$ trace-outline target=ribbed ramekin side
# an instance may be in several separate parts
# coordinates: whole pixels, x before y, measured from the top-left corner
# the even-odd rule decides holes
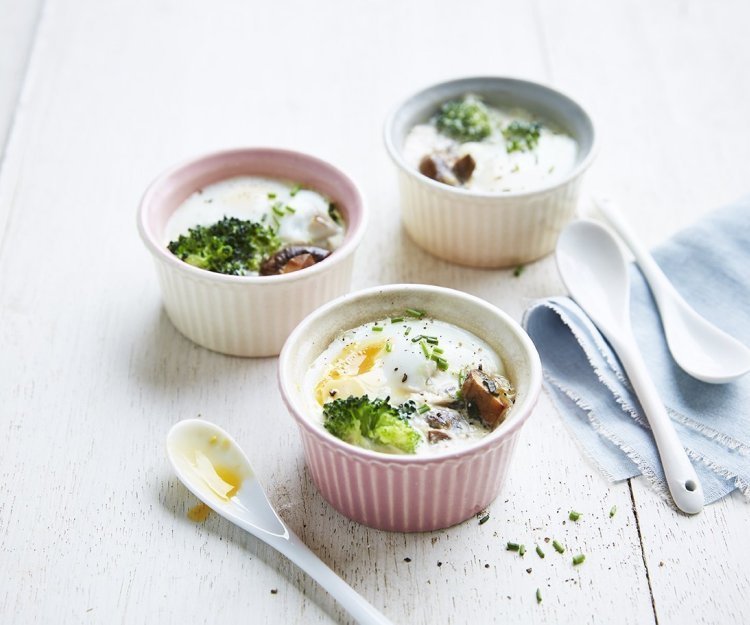
[[[435,256],[464,265],[479,267],[506,267],[532,261],[553,251],[560,230],[575,216],[580,186],[580,176],[563,185],[547,191],[514,197],[479,197],[457,193],[426,183],[413,175],[399,171],[402,217],[405,229],[418,245]]]
[[[172,265],[156,259],[156,265],[165,308],[170,319],[177,329],[188,338],[209,349],[231,355],[242,356],[268,356],[277,355],[290,331],[308,314],[326,302],[349,291],[354,257],[351,255],[332,264],[326,271],[315,273],[310,277],[288,282],[251,283],[239,282],[231,283],[200,279],[179,270]]]
[[[306,460],[312,479],[325,499],[342,514],[360,523],[382,530],[409,532],[434,530],[451,526],[466,520],[491,503],[497,496],[505,481],[520,428],[493,447],[459,457],[433,458],[412,463],[396,462],[356,456],[330,444],[321,436],[300,426]]]

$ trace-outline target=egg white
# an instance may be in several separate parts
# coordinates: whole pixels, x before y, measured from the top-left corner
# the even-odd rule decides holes
[[[217,222],[226,216],[278,226],[277,233],[283,245],[313,245],[332,250],[339,246],[343,239],[344,228],[329,217],[329,200],[314,190],[302,189],[292,193],[293,184],[263,177],[240,176],[210,184],[189,196],[177,209],[170,218],[165,229],[164,246],[197,225],[208,226]],[[283,215],[276,215],[272,209],[276,203]]]
[[[418,405],[442,400],[449,401],[457,392],[459,374],[480,366],[489,373],[504,374],[502,360],[487,343],[462,328],[439,320],[408,318],[395,323],[388,318],[365,324],[342,333],[313,363],[303,382],[303,391],[310,400],[310,411],[322,422],[322,407],[325,402],[338,398],[366,395],[372,398],[389,398],[393,406],[413,399]],[[435,347],[443,351],[436,356],[444,358],[447,363],[445,370],[439,368],[437,362],[426,355],[425,348],[431,356]],[[437,340],[436,346],[417,337],[427,336]]]

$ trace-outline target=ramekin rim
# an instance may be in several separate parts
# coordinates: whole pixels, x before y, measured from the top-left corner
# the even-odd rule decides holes
[[[171,268],[201,281],[238,285],[262,284],[266,285],[288,283],[306,279],[328,270],[333,264],[338,264],[353,254],[361,242],[368,224],[369,215],[364,194],[354,178],[337,165],[311,154],[291,149],[266,146],[253,146],[222,149],[185,159],[161,172],[146,188],[138,206],[137,215],[137,226],[140,237],[149,252],[157,259],[165,263]],[[302,270],[273,276],[237,276],[208,271],[191,265],[179,259],[156,241],[145,222],[148,206],[160,185],[177,172],[196,163],[234,154],[267,151],[289,156],[299,157],[316,162],[331,170],[350,184],[354,190],[359,201],[360,210],[359,221],[356,229],[347,229],[344,242],[329,255],[324,261]]]
[[[598,134],[592,116],[578,99],[573,98],[563,91],[541,82],[510,76],[498,76],[478,75],[476,76],[461,77],[433,83],[415,91],[392,107],[385,120],[383,128],[383,139],[390,158],[399,169],[421,184],[425,184],[437,191],[458,197],[488,200],[499,200],[531,197],[551,192],[567,185],[582,175],[591,165],[595,159],[599,149]],[[566,176],[559,180],[541,187],[523,191],[505,192],[492,192],[471,190],[451,186],[426,177],[405,162],[401,153],[396,149],[392,139],[392,128],[396,115],[405,105],[424,93],[441,86],[461,83],[487,80],[494,81],[505,81],[530,85],[544,89],[563,99],[567,99],[581,110],[591,127],[591,146],[584,157]]]
[[[377,461],[381,463],[400,465],[427,465],[448,460],[460,460],[491,451],[515,433],[531,415],[541,393],[542,379],[541,361],[533,342],[520,324],[501,309],[481,298],[459,290],[432,285],[404,283],[398,283],[371,287],[348,293],[328,302],[305,317],[288,336],[278,357],[277,372],[277,383],[285,406],[299,426],[304,428],[320,441],[326,443],[334,449],[363,461]],[[529,393],[519,414],[515,414],[511,423],[502,426],[476,442],[448,452],[425,456],[391,455],[354,446],[337,438],[301,414],[292,400],[292,392],[283,373],[291,356],[292,345],[306,331],[306,326],[319,317],[327,315],[330,310],[350,300],[376,293],[387,294],[405,289],[444,294],[470,301],[500,317],[514,332],[530,356]]]

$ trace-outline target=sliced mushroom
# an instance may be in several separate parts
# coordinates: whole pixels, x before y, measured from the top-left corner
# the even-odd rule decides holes
[[[326,258],[331,252],[322,248],[307,246],[291,246],[282,249],[272,256],[267,259],[261,264],[259,274],[263,276],[275,275],[287,273],[299,270],[310,266]]]
[[[450,435],[443,431],[437,430],[429,430],[427,434],[427,439],[430,444],[434,444],[443,440],[448,440],[452,438]]]
[[[458,186],[459,182],[447,162],[441,156],[435,155],[426,155],[421,160],[419,166],[420,173],[432,179],[453,186]]]
[[[293,257],[282,267],[280,273],[288,273],[309,267],[316,263],[314,256],[308,253],[304,253]]]
[[[468,181],[471,177],[476,166],[476,163],[474,159],[470,154],[466,154],[455,162],[452,167],[452,170],[459,182],[462,184]]]
[[[455,427],[461,420],[461,415],[457,411],[447,408],[440,407],[438,408],[433,408],[424,414],[423,417],[428,425],[433,428],[440,429],[450,429]]]
[[[502,376],[491,375],[479,369],[474,369],[468,373],[461,390],[470,414],[479,417],[486,427],[493,430],[504,421],[513,402],[513,390],[508,380]]]

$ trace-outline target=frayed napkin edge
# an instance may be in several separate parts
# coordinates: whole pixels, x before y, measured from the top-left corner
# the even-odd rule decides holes
[[[595,432],[619,448],[634,464],[651,485],[656,493],[664,499],[672,508],[677,509],[669,492],[667,484],[635,450],[609,431],[594,414],[594,409],[569,389],[565,388],[561,382],[544,372],[545,385],[553,386],[577,405],[586,415]],[[542,306],[552,310],[569,330],[580,346],[599,381],[607,388],[621,409],[637,423],[650,431],[649,423],[637,412],[626,398],[605,379],[600,366],[594,363],[590,350],[585,345],[584,338],[578,328],[571,323],[571,319],[564,305],[556,298],[535,301],[523,314],[522,325],[526,329],[529,314],[535,309]],[[678,421],[706,438],[717,442],[746,456],[750,448],[740,441],[694,420],[671,408],[667,407],[668,412]],[[717,475],[727,480],[731,480],[735,488],[742,494],[746,501],[750,501],[750,484],[735,472],[709,459],[689,447],[685,447],[685,451],[692,460],[700,462]],[[606,349],[599,331],[593,325],[589,330],[595,348],[616,377],[628,390],[632,390],[628,380],[623,377],[618,363],[613,363]],[[609,471],[573,436],[573,438],[585,457],[612,483],[617,482]]]

